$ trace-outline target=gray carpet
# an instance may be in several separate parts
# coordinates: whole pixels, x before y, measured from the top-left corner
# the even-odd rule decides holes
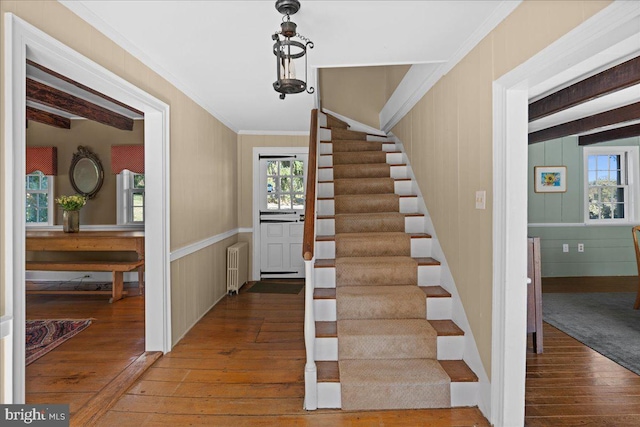
[[[640,375],[640,310],[633,310],[636,293],[543,293],[543,319],[547,322],[619,364]]]

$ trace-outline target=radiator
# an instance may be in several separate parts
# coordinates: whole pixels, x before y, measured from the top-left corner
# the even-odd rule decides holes
[[[240,288],[247,282],[248,276],[248,244],[245,242],[239,242],[227,248],[227,293],[231,294],[235,292],[237,294]]]

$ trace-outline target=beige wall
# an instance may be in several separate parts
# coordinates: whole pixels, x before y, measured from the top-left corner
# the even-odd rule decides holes
[[[525,1],[464,58],[461,62],[438,82],[392,130],[404,143],[421,190],[424,196],[439,239],[448,261],[473,332],[486,371],[490,375],[491,363],[492,291],[492,82],[517,66],[606,6],[610,2],[584,1]],[[487,190],[487,210],[476,210],[474,201],[475,190]]]
[[[81,216],[81,224],[117,224],[116,207],[116,175],[111,172],[111,145],[136,145],[144,143],[144,123],[141,119],[134,121],[133,131],[124,131],[89,120],[71,120],[71,129],[62,129],[30,121],[26,134],[27,146],[57,146],[58,174],[55,178],[54,196],[76,194],[71,185],[68,174],[72,159],[79,145],[83,145],[96,154],[102,164],[104,171],[104,181],[100,190],[94,198],[90,199],[80,212]],[[55,224],[62,224],[61,210],[57,208],[55,212]]]
[[[322,107],[347,117],[378,129],[380,128],[379,113],[395,90],[410,67],[410,65],[397,65],[393,66],[362,67],[342,68],[326,68],[320,70],[320,87]]]
[[[238,227],[237,196],[237,135],[172,85],[59,3],[54,1],[4,1],[0,2],[0,12],[11,12],[128,81],[170,105],[171,205],[170,211],[171,247],[172,251]],[[180,337],[216,301],[226,292],[219,283],[224,272],[226,253],[221,248],[233,242],[234,238],[172,262],[172,294],[173,338]],[[1,123],[0,144],[4,146],[4,123]],[[4,221],[7,207],[1,206],[0,215]],[[5,282],[1,282],[0,292],[4,293]],[[0,44],[4,46],[4,32]],[[4,88],[4,74],[1,81]]]

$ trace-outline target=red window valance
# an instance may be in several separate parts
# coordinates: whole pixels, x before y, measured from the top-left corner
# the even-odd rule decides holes
[[[119,145],[111,147],[111,169],[114,174],[119,174],[125,169],[129,170],[136,173],[144,173],[144,145]]]
[[[57,147],[26,147],[26,173],[29,174],[39,170],[45,175],[57,175]]]

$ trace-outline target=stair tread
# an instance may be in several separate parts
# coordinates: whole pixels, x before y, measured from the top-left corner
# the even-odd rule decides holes
[[[391,179],[395,181],[412,181],[412,179],[410,178],[394,178],[390,177],[380,178],[374,178],[366,177],[364,178],[339,178],[332,180],[318,181],[318,184],[331,184],[335,182],[337,180],[345,181],[350,180],[372,180],[387,179]]]
[[[315,321],[316,335],[317,338],[330,338],[337,337],[337,322],[333,321]]]
[[[434,298],[435,297],[448,298],[452,297],[450,293],[440,286],[420,286],[420,289],[426,294],[428,298],[430,297]]]
[[[336,297],[336,288],[315,288],[314,291],[314,299],[335,299]]]
[[[388,165],[391,167],[398,167],[407,166],[407,164],[405,163],[383,163]],[[335,167],[333,166],[319,166],[318,169],[332,169]],[[339,166],[353,166],[353,164],[348,164],[346,165],[336,165]],[[365,165],[369,165],[371,164],[367,164]]]
[[[398,198],[417,198],[417,195],[397,195],[393,193],[382,193],[378,194],[354,194],[340,195],[332,197],[318,197],[317,200],[335,200],[336,197],[353,198],[371,198],[372,196],[393,195],[398,196]],[[361,213],[366,215],[366,212]],[[396,213],[398,212],[393,212]]]
[[[467,382],[478,382],[478,378],[463,360],[438,360],[439,363],[449,377],[452,383]],[[316,361],[318,376],[318,382],[339,382],[340,380],[339,362],[335,361]]]
[[[436,265],[440,265],[440,262],[435,259],[431,257],[417,257],[412,259],[414,259],[418,262],[418,266]],[[315,262],[315,268],[328,268],[335,267],[335,259],[317,259]],[[376,257],[358,257],[361,258],[378,258]]]
[[[478,378],[468,365],[462,360],[438,360],[440,364],[450,378],[452,382],[478,382]]]
[[[361,155],[365,153],[380,153],[381,151],[382,150],[369,150],[367,151],[362,151],[342,152],[338,152],[339,154],[343,154],[348,153],[354,156]],[[403,152],[399,151],[382,151],[386,154],[400,154]],[[323,156],[332,156],[337,153],[323,153],[325,154],[320,154],[321,158]]]
[[[423,217],[426,216],[422,213],[400,213],[406,217]],[[317,218],[318,220],[333,219],[335,220],[335,215],[318,215]],[[364,213],[360,213],[358,214],[337,214],[340,215],[345,216],[352,215],[356,216],[371,215],[376,215],[377,213],[372,214]]]
[[[344,236],[352,235],[356,236],[357,235],[365,235],[374,236],[382,234],[399,233],[403,232],[358,232],[356,233],[338,233]],[[336,235],[316,235],[316,241],[335,241]],[[432,238],[432,236],[428,234],[424,233],[402,233],[405,234],[409,234],[412,239]]]
[[[429,322],[436,331],[438,336],[464,336],[464,331],[460,328],[451,320],[428,320]]]
[[[318,382],[339,382],[339,365],[337,361],[316,361],[317,373],[317,378]]]

